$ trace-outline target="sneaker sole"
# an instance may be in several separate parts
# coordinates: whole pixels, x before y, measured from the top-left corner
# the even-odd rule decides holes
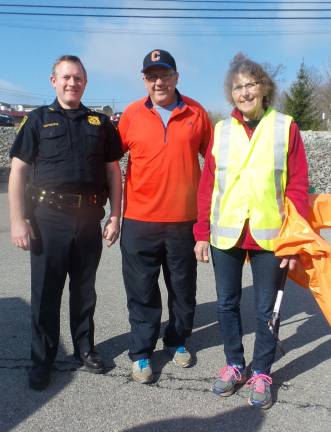
[[[212,393],[218,396],[223,397],[228,397],[234,394],[236,390],[235,388],[230,391],[226,392],[220,393],[215,389],[212,387],[211,389]]]
[[[172,362],[177,366],[183,368],[188,368],[192,366],[192,361],[191,361],[188,363],[182,364],[178,363],[175,359],[172,359]]]
[[[133,381],[141,384],[149,384],[153,383],[153,377],[152,377],[149,379],[140,379],[136,377],[132,374],[131,373],[131,377]]]
[[[84,365],[86,371],[90,372],[88,373],[98,374],[102,374],[106,373],[106,372],[105,368],[101,368],[97,369],[91,368]]]
[[[244,385],[247,380],[247,376],[240,381],[236,383],[234,387],[230,390],[226,392],[218,392],[216,388],[212,387],[211,389],[212,393],[218,396],[224,397],[228,397],[233,395],[238,389],[239,386]]]
[[[266,410],[270,408],[273,404],[273,402],[271,401],[264,405],[261,403],[262,404],[252,402],[250,398],[248,398],[248,404],[252,407],[257,409],[261,409]]]

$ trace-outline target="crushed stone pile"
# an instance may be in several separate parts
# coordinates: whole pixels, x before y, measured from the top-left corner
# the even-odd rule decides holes
[[[310,191],[318,193],[331,193],[331,132],[329,131],[325,132],[303,131],[302,136],[304,141],[309,167],[309,175]],[[13,127],[0,127],[0,181],[7,181],[10,165],[9,150],[15,137],[16,129]],[[127,157],[124,157],[120,162],[122,174],[125,175],[127,161]]]

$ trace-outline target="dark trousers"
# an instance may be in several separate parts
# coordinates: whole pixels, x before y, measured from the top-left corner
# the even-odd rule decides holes
[[[242,270],[247,251],[235,247],[225,251],[211,246],[218,301],[218,319],[224,342],[224,348],[227,364],[233,363],[245,365],[244,350],[242,343],[242,326],[240,310],[240,303],[242,292]],[[276,341],[268,327],[268,322],[271,318],[278,289],[282,283],[284,270],[279,268],[280,259],[276,257],[273,252],[248,250],[252,270],[255,299],[256,334],[252,366],[253,370],[269,373],[276,354]]]
[[[40,206],[35,209],[31,224],[38,239],[31,241],[31,294],[32,334],[31,357],[34,364],[50,365],[55,359],[58,347],[60,327],[60,313],[61,299],[66,278],[69,274],[70,306],[70,328],[75,352],[89,352],[94,346],[94,323],[93,318],[96,302],[95,281],[96,273],[102,250],[102,237],[99,216],[95,209],[61,211],[44,206]]]
[[[127,303],[131,328],[131,334],[129,350],[129,356],[133,362],[142,358],[150,358],[155,347],[159,335],[162,311],[161,296],[158,282],[161,266],[168,293],[169,320],[163,340],[166,345],[171,346],[184,345],[187,337],[191,334],[193,323],[196,300],[196,261],[194,253],[194,242],[192,230],[194,222],[168,223],[143,222],[124,218],[122,226],[121,240],[122,262],[122,268],[127,297]]]

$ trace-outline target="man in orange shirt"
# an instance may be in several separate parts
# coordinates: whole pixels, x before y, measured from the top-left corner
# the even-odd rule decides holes
[[[212,135],[212,128],[206,112],[199,103],[179,93],[176,87],[179,76],[174,58],[165,50],[153,50],[144,57],[142,73],[148,96],[131,104],[122,115],[119,126],[124,151],[130,151],[124,197],[124,214],[121,239],[122,264],[131,328],[129,356],[133,363],[132,376],[135,381],[148,384],[154,380],[150,359],[155,348],[159,334],[162,309],[158,279],[161,267],[168,292],[169,321],[163,338],[164,346],[178,366],[189,367],[193,360],[185,346],[186,338],[191,335],[196,301],[196,263],[192,230],[197,214],[196,196],[200,173],[198,154],[204,155]]]

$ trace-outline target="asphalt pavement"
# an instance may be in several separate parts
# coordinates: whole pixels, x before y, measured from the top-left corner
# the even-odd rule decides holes
[[[179,369],[163,350],[160,338],[152,360],[156,383],[147,386],[132,382],[130,377],[131,363],[127,355],[129,329],[124,288],[121,273],[121,258],[118,244],[109,250],[105,245],[97,277],[98,302],[95,317],[96,330],[95,335],[97,349],[104,357],[108,370],[105,375],[91,375],[73,359],[68,314],[68,288],[64,291],[61,315],[61,341],[49,388],[41,393],[30,390],[27,383],[27,375],[30,365],[30,329],[29,254],[10,245],[6,184],[0,184],[0,414],[0,432],[39,432],[157,432],[235,432],[278,431],[331,432],[331,344],[330,329],[310,293],[288,281],[283,302],[280,335],[286,354],[283,358],[278,356],[273,369],[274,395],[275,403],[269,411],[261,412],[247,406],[248,389],[243,387],[232,397],[220,398],[209,392],[213,379],[225,361],[216,316],[216,300],[212,264],[198,265],[198,295],[194,331],[188,344],[195,358],[193,368]],[[254,302],[250,267],[245,265],[243,280],[244,285],[242,307],[246,360],[251,362],[254,337]],[[161,277],[160,283],[165,309],[167,303],[164,284]],[[166,309],[162,318],[161,336],[167,320]],[[330,234],[325,234],[330,241]]]

